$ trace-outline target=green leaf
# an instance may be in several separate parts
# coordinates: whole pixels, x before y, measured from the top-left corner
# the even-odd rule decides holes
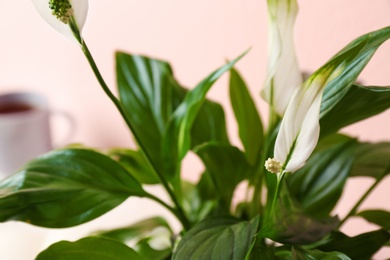
[[[163,143],[163,152],[162,150],[165,172],[174,177],[176,174],[177,168],[183,158],[190,148],[191,146],[191,137],[190,132],[194,122],[205,100],[207,92],[219,77],[224,73],[233,67],[234,64],[246,54],[246,52],[229,63],[216,70],[203,80],[193,89],[187,93],[182,103],[177,108],[171,117],[165,132]]]
[[[215,102],[206,99],[202,105],[198,114],[193,124],[191,131],[191,148],[193,148],[204,143],[212,141],[216,141],[222,143],[229,144],[229,141],[226,128],[225,116],[224,111],[221,105]]]
[[[125,115],[131,126],[131,130],[142,150],[152,165],[160,174],[168,179],[175,175],[171,170],[164,171],[162,144],[164,135],[167,130],[168,124],[174,112],[182,102],[189,91],[181,87],[174,78],[171,68],[167,62],[140,56],[127,54],[119,52],[117,55],[117,79],[121,104],[125,112]],[[201,104],[197,106],[198,111],[192,115],[193,125],[189,127],[188,131],[191,131],[191,143],[192,147],[212,140],[216,140],[223,143],[228,143],[224,113],[222,107],[217,103],[208,100],[203,97]],[[208,86],[214,82],[219,75],[213,74],[199,85]]]
[[[358,213],[357,216],[359,216],[372,223],[380,226],[385,229],[390,230],[390,212],[382,210],[367,210]]]
[[[336,131],[344,127],[364,119],[368,118],[384,111],[390,107],[390,87],[367,87],[359,85],[352,85],[344,96],[335,104],[333,108],[322,117],[320,121],[321,131],[321,135],[323,136]]]
[[[293,245],[299,245],[310,244],[320,240],[327,235],[337,227],[339,221],[338,221],[337,217],[333,218],[314,219],[305,214],[302,207],[295,201],[289,191],[285,182],[283,180],[279,196],[272,215],[268,217],[259,233],[259,236],[271,239],[277,242]]]
[[[342,193],[346,181],[349,175],[352,165],[354,157],[353,157],[357,141],[346,139],[345,140],[327,148],[315,153],[310,157],[305,166],[289,177],[287,182],[292,193],[302,206],[306,214],[316,218],[324,218],[328,216],[338,201]]]
[[[110,150],[108,154],[114,159],[120,163],[123,167],[127,169],[128,172],[142,184],[159,184],[160,180],[141,151],[137,151],[128,149],[115,148],[115,149]]]
[[[356,149],[356,158],[351,171],[350,176],[365,176],[372,177],[376,179],[381,179],[386,175],[390,173],[390,142],[382,142],[380,143],[361,143]]]
[[[326,252],[335,251],[341,252],[345,254],[351,258],[351,259],[368,260],[384,245],[389,241],[390,235],[388,231],[384,230],[378,230],[376,231],[369,232],[353,237],[349,237],[339,232],[332,233],[332,235],[324,241],[321,245],[317,247],[318,249]]]
[[[119,91],[120,101],[125,112],[125,116],[131,124],[131,130],[142,150],[154,166],[158,169],[162,169],[161,152],[162,137],[165,130],[168,119],[181,101],[180,95],[183,92],[174,78],[172,70],[168,63],[150,58],[118,52],[116,55],[116,60],[117,82]]]
[[[325,88],[322,100],[320,117],[323,118],[328,113],[342,100],[344,96],[349,90],[351,86],[356,80],[358,76],[374,54],[381,44],[390,38],[390,27],[385,27],[385,28],[366,34],[354,40],[339,52],[315,73],[319,73],[322,69],[333,68],[333,70],[336,74],[335,78]],[[326,129],[322,129],[323,131],[327,131]]]
[[[350,258],[344,254],[339,252],[323,252],[319,250],[309,250],[297,249],[293,247],[292,250],[292,255],[293,259],[312,260],[322,260],[320,259],[327,260],[351,260],[351,258]]]
[[[207,259],[223,259],[240,260],[244,259],[252,243],[253,238],[257,230],[258,224],[258,217],[250,222],[237,220],[237,219],[229,217],[213,217],[205,220],[195,226],[187,233],[184,236],[173,255],[173,260],[179,260],[186,259],[190,260]]]
[[[254,166],[258,164],[259,162],[261,150],[264,140],[263,126],[255,105],[252,99],[245,83],[241,76],[233,67],[230,71],[230,98],[235,115],[238,123],[240,139],[245,149],[246,155],[249,163]]]
[[[251,166],[247,162],[244,154],[238,148],[228,145],[213,143],[209,143],[199,147],[196,152],[203,162],[206,168],[206,174],[209,174],[210,178],[213,182],[216,193],[222,200],[222,207],[228,211],[229,211],[233,193],[238,183],[245,179],[252,170]]]
[[[171,238],[173,233],[168,223],[162,217],[152,217],[154,218],[145,219],[127,227],[105,231],[99,231],[92,234],[93,236],[97,236],[112,239],[125,244],[132,244],[135,251],[141,256],[146,259],[164,260],[165,259],[172,254],[172,249]]]
[[[202,220],[215,208],[216,204],[216,197],[215,192],[213,189],[213,184],[208,174],[204,173],[201,178],[197,184],[190,183],[185,181],[182,182],[183,200],[182,204],[185,211],[191,223],[196,223]]]
[[[54,244],[49,247],[43,251],[37,256],[36,260],[90,260],[123,260],[127,259],[138,260],[142,260],[144,259],[133,250],[125,245],[114,240],[102,238],[94,237],[87,237],[74,242],[62,241]]]
[[[161,238],[157,238],[149,237],[141,240],[136,244],[136,252],[145,259],[161,260],[165,260],[170,259],[170,258],[172,254],[172,248],[168,248],[166,247],[162,249],[156,248],[154,247],[153,242],[155,240]]]
[[[126,244],[133,240],[141,237],[148,233],[157,228],[162,227],[168,230],[172,235],[172,230],[166,220],[160,217],[153,217],[135,223],[129,226],[112,230],[103,230],[95,232],[91,235],[113,239]]]
[[[54,151],[30,162],[14,175],[0,183],[0,221],[19,220],[40,226],[57,228],[75,226],[89,221],[100,216],[116,207],[130,196],[143,196],[147,195],[138,182],[118,163],[104,155],[91,150],[81,149],[65,149]]]

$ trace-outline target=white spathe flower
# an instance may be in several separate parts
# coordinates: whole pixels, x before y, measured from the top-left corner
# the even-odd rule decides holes
[[[76,39],[69,25],[68,20],[73,16],[79,31],[81,33],[85,23],[89,7],[88,0],[31,0],[37,10],[44,20],[56,30],[72,40]],[[66,6],[70,4],[70,8],[66,7],[66,9],[61,9],[62,13],[58,18],[51,7],[62,5]]]
[[[289,172],[293,172],[297,170],[304,164],[311,154],[316,146],[318,141],[320,130],[319,122],[320,116],[320,108],[322,99],[323,91],[328,83],[340,74],[340,70],[327,67],[314,74],[303,84],[295,90],[286,110],[276,139],[274,153],[274,160],[281,162],[281,171]]]
[[[269,55],[267,76],[264,87],[262,91],[262,96],[270,105],[271,109],[281,116],[283,116],[291,96],[295,88],[302,84],[302,75],[298,65],[297,58],[295,53],[293,29],[298,10],[298,5],[296,0],[268,0],[269,30]]]

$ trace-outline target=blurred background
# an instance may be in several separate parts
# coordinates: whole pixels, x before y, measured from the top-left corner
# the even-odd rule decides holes
[[[250,51],[236,66],[246,80],[265,123],[268,108],[259,95],[264,81],[267,58],[267,25],[266,0],[141,0],[117,0],[113,2],[102,0],[92,0],[90,4],[89,14],[83,33],[85,39],[102,73],[110,87],[116,92],[114,53],[119,50],[135,54],[141,54],[169,61],[179,82],[191,89],[209,73],[229,60],[234,58],[250,47]],[[0,93],[25,90],[41,92],[48,97],[51,109],[68,111],[74,118],[78,127],[70,142],[99,148],[116,147],[135,147],[133,139],[114,107],[100,88],[90,68],[79,47],[51,28],[38,14],[29,0],[0,0]],[[313,72],[353,39],[370,31],[390,25],[390,0],[329,0],[325,1],[315,0],[308,1],[298,0],[300,8],[295,31],[295,39],[297,54],[302,71]],[[131,198],[115,210],[94,221],[74,228],[58,230],[49,230],[13,222],[0,224],[0,259],[33,259],[36,254],[52,242],[64,239],[75,240],[97,228],[115,227],[131,223],[146,216],[161,214],[173,220],[167,212],[152,202]],[[390,110],[375,117],[347,128],[344,132],[365,141],[390,141]],[[390,41],[381,47],[361,75],[360,80],[363,84],[381,86],[390,85]],[[241,146],[237,133],[237,128],[228,97],[227,78],[226,74],[213,87],[207,97],[224,104],[229,134],[233,144]],[[350,210],[356,200],[371,185],[371,180],[361,178],[348,182],[341,203],[334,211],[342,217]],[[361,208],[384,208],[390,210],[389,192],[390,178],[386,178]],[[188,179],[195,179],[202,167],[199,160],[190,154],[185,162],[184,173]],[[351,236],[367,230],[376,229],[360,220],[352,220],[344,226],[344,231]],[[65,131],[62,122],[53,122],[54,143],[58,143]],[[390,258],[390,250],[381,250],[376,259]]]

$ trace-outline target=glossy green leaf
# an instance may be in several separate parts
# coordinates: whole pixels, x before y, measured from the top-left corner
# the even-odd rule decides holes
[[[292,253],[292,259],[313,260],[352,260],[348,256],[340,252],[323,252],[319,250],[311,250],[295,249],[293,246]]]
[[[332,68],[335,74],[333,79],[325,88],[322,100],[320,117],[323,118],[328,113],[342,100],[344,96],[349,90],[351,86],[356,80],[358,76],[374,54],[381,44],[390,38],[390,27],[385,27],[385,28],[363,35],[353,41],[345,47],[333,57],[315,73],[319,73],[323,69]]]
[[[353,176],[367,176],[379,179],[390,173],[390,142],[382,142],[380,143],[362,143],[357,147],[355,152],[356,156],[350,175]]]
[[[87,237],[74,242],[63,241],[56,243],[52,245],[42,252],[37,256],[36,260],[106,260],[123,260],[127,259],[136,260],[145,260],[132,249],[123,244],[118,242],[114,240],[104,238],[92,237]]]
[[[244,153],[237,148],[229,145],[214,143],[209,143],[199,147],[196,152],[203,162],[206,168],[206,174],[209,174],[217,194],[220,196],[222,207],[229,211],[233,193],[238,183],[245,179],[252,170],[245,157]]]
[[[251,165],[257,165],[259,162],[261,150],[264,140],[263,126],[255,105],[253,101],[246,85],[242,77],[235,69],[230,69],[230,98],[236,119],[238,123],[239,133],[240,138],[245,150],[248,161]]]
[[[153,169],[149,164],[149,163],[145,157],[142,152],[128,149],[123,149],[117,148],[109,151],[109,155],[114,159],[120,163],[123,167],[127,169],[128,172],[142,184],[157,184],[161,182]]]
[[[389,230],[390,230],[390,212],[382,210],[368,210],[357,213],[359,214],[356,215],[359,216],[372,223],[378,225],[383,228]]]
[[[305,166],[292,175],[288,179],[288,184],[292,193],[302,206],[306,214],[318,218],[324,218],[328,216],[338,201],[342,193],[346,181],[349,175],[352,165],[354,157],[353,157],[357,141],[346,139],[345,140],[332,146],[315,153],[310,157]]]
[[[180,96],[182,92],[174,78],[172,70],[168,63],[158,60],[136,55],[130,55],[119,52],[116,55],[116,60],[117,82],[119,91],[120,101],[126,114],[126,117],[131,124],[131,130],[142,150],[151,161],[156,168],[161,169],[162,164],[161,157],[161,148],[162,138],[168,119],[181,101]]]
[[[194,122],[205,100],[207,92],[219,77],[224,73],[232,68],[237,61],[245,55],[245,53],[237,58],[213,72],[203,80],[193,89],[187,93],[182,103],[177,108],[170,119],[164,137],[163,150],[164,166],[165,172],[170,173],[172,177],[176,174],[177,168],[183,158],[190,148],[191,146],[191,137],[190,132]]]
[[[335,251],[341,252],[353,259],[369,260],[379,249],[389,241],[390,235],[388,231],[384,230],[378,230],[376,231],[369,232],[353,237],[349,237],[339,232],[335,232],[328,238],[323,242],[323,244],[317,247],[318,249],[326,252]]]
[[[390,107],[390,87],[367,87],[359,85],[352,85],[347,92],[332,109],[323,116],[320,121],[321,131],[322,136],[336,131],[344,127],[364,119],[368,118],[384,111]]]
[[[58,228],[78,225],[89,221],[100,216],[116,207],[130,196],[143,196],[147,195],[137,181],[118,163],[104,155],[91,150],[81,149],[64,149],[51,152],[25,165],[19,172],[0,183],[0,221],[15,220],[20,220],[40,226]]]
[[[252,243],[253,238],[257,230],[258,224],[258,218],[257,218],[250,222],[237,220],[237,219],[229,217],[213,217],[205,220],[195,226],[188,232],[184,236],[173,255],[173,260],[180,260],[185,259],[189,260],[208,259],[223,259],[240,260],[244,259]]]
[[[258,235],[262,237],[268,238],[280,243],[284,243],[292,245],[299,245],[310,244],[320,240],[336,228],[339,222],[337,218],[329,218],[315,219],[305,214],[303,208],[294,200],[287,187],[284,181],[272,215],[267,217],[266,218],[262,228]]]
[[[160,217],[154,217],[140,221],[129,226],[112,230],[100,231],[94,233],[91,235],[112,239],[127,245],[134,245],[133,248],[139,255],[146,259],[164,260],[165,259],[172,254],[172,245],[171,238],[174,234],[166,220]]]
[[[117,78],[120,97],[120,101],[125,111],[126,117],[131,125],[131,130],[147,159],[150,160],[155,169],[168,179],[173,177],[175,173],[169,170],[164,171],[164,167],[162,153],[162,142],[169,121],[173,113],[182,102],[189,91],[181,87],[174,78],[172,70],[168,63],[158,60],[140,56],[121,53],[117,53]],[[222,107],[217,103],[208,100],[203,97],[202,101],[197,107],[198,111],[192,115],[192,123],[187,130],[191,132],[191,146],[193,147],[208,141],[215,140],[224,143],[228,143],[224,113]],[[213,74],[199,85],[208,87],[218,78],[219,74]]]

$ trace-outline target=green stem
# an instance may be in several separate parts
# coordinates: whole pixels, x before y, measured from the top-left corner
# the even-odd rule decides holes
[[[141,140],[137,136],[135,131],[132,131],[134,128],[128,118],[121,104],[114,94],[113,94],[104,80],[84,40],[80,35],[80,34],[73,16],[70,23],[70,27],[73,33],[80,44],[81,48],[91,67],[100,85],[105,93],[115,105],[127,125],[132,132],[139,145]],[[189,221],[186,216],[183,210],[174,193],[171,189],[168,183],[154,165],[151,160],[147,153],[145,154],[150,164],[154,170],[157,174],[162,184],[168,193],[177,209],[175,216],[176,215],[183,225],[184,229],[189,229],[190,227]]]
[[[280,118],[270,111],[270,118],[275,117],[270,120],[267,132],[264,139],[265,141],[262,151],[258,168],[258,174],[256,175],[257,179],[255,180],[253,198],[252,196],[251,215],[253,217],[263,212],[263,205],[261,204],[262,198],[263,181],[264,181],[266,171],[265,170],[264,163],[269,155],[270,150],[273,149],[275,138],[274,133],[275,135],[275,129],[278,125]]]
[[[252,198],[251,202],[250,217],[252,218],[259,214],[261,215],[263,211],[262,200],[262,191],[263,181],[264,169],[263,171],[260,165],[257,172],[256,173],[257,179],[256,179],[253,187],[254,189]],[[262,158],[261,161],[265,161]]]
[[[359,207],[377,186],[380,182],[387,174],[390,169],[386,169],[386,170],[371,186],[359,200],[346,216],[339,224],[339,229],[347,220],[347,219],[356,214]]]
[[[283,171],[277,175],[277,181],[275,191],[272,202],[270,209],[268,219],[268,223],[271,218],[273,214],[274,209],[277,199],[279,195],[281,184],[282,181],[285,174],[285,172]]]

